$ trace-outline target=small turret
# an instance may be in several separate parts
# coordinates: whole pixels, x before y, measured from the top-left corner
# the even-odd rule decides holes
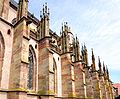
[[[64,26],[62,23],[62,27],[61,38],[62,46],[61,44],[62,48],[62,53],[71,52],[73,48],[73,41],[74,39],[73,35],[70,30],[70,27],[68,27],[68,23],[66,22],[64,22]]]
[[[75,59],[76,61],[80,61],[80,48],[79,41],[76,35],[76,45],[75,49],[76,49]]]
[[[17,17],[17,21],[18,21],[23,17],[27,17],[28,13],[28,2],[30,1],[26,0],[19,0],[18,6]]]
[[[49,18],[50,14],[49,9],[47,5],[47,3],[45,3],[45,7],[43,4],[43,8],[41,12],[40,10],[40,21],[37,27],[38,35],[38,40],[39,40],[46,37],[50,37],[49,30]]]

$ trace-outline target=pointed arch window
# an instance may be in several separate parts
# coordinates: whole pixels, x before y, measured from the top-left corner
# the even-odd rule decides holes
[[[0,84],[1,82],[2,72],[3,62],[4,56],[5,46],[3,37],[1,31],[0,34]]]
[[[57,66],[54,58],[53,61],[53,66],[54,78],[54,92],[56,96],[57,94]]]
[[[28,89],[33,89],[33,72],[34,62],[33,55],[30,49],[29,50],[29,54],[28,61],[29,59],[28,72]]]
[[[29,49],[29,53],[28,62],[29,60],[28,69],[28,82],[27,86],[29,90],[35,90],[36,82],[36,75],[35,77],[36,73],[36,67],[35,69],[36,65],[36,60],[35,53],[32,46],[30,44]]]

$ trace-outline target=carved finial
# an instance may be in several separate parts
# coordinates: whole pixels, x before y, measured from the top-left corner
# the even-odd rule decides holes
[[[101,62],[100,61],[100,57],[98,55],[98,62],[99,70],[100,72],[98,73],[102,73]]]
[[[48,17],[50,14],[49,8],[48,7]]]
[[[18,6],[17,17],[17,21],[18,21],[24,16],[25,17],[29,16],[27,15],[28,13],[27,14],[28,10],[28,0],[24,0],[23,2],[23,0],[19,0]]]
[[[105,70],[104,60],[103,63],[103,70],[105,74],[106,68]]]
[[[92,52],[92,61],[96,60],[95,59],[94,55],[93,48],[91,48]]]
[[[43,7],[43,16],[45,13],[44,4]]]
[[[68,22],[64,22],[66,23],[67,26],[68,24]]]
[[[40,18],[42,18],[42,11],[40,11]]]
[[[76,46],[79,46],[79,40],[76,33]]]
[[[61,29],[60,31],[60,35],[62,35]]]
[[[69,32],[71,32],[71,28],[70,27],[68,28]]]
[[[77,33],[76,35],[76,42],[77,40]]]
[[[104,62],[103,61],[103,65],[104,77],[107,78],[107,74]]]
[[[63,31],[63,22],[62,24],[62,33]]]
[[[98,64],[100,68],[101,66],[100,57],[98,55]]]
[[[45,12],[47,15],[47,9],[48,11],[47,6],[47,1],[45,4]]]
[[[84,50],[84,48],[82,43],[81,42],[82,50],[83,52]]]
[[[109,79],[109,72],[106,64],[106,70],[107,76]]]
[[[84,50],[86,50],[87,49],[84,41]]]
[[[82,43],[81,46],[82,44],[81,54],[82,52],[82,57],[84,57],[84,48]],[[84,60],[83,59],[83,61],[84,61]]]

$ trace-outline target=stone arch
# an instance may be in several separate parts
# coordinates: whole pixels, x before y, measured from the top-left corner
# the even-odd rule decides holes
[[[58,91],[57,86],[58,85],[57,78],[58,80],[57,75],[57,65],[55,59],[53,57],[53,65],[54,77],[54,92],[56,96],[57,94],[57,89]]]
[[[28,72],[28,82],[27,86],[29,90],[36,90],[36,78],[37,68],[36,63],[37,65],[36,61],[37,63],[36,59],[36,55],[33,47],[31,46],[33,45],[29,45],[29,54],[28,61],[29,59]]]
[[[4,39],[1,32],[0,30],[0,87],[1,85],[2,72],[3,63],[4,59],[5,47]]]

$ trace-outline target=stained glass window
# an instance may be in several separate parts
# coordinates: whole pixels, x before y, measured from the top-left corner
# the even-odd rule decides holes
[[[57,72],[56,63],[54,59],[53,58],[53,63],[54,61],[53,65],[54,77],[54,91],[56,95],[57,93]]]
[[[34,67],[33,69],[34,65],[34,61],[33,52],[32,54],[31,50],[29,50],[29,54],[28,61],[29,59],[28,72],[28,89],[33,89],[33,71]]]

